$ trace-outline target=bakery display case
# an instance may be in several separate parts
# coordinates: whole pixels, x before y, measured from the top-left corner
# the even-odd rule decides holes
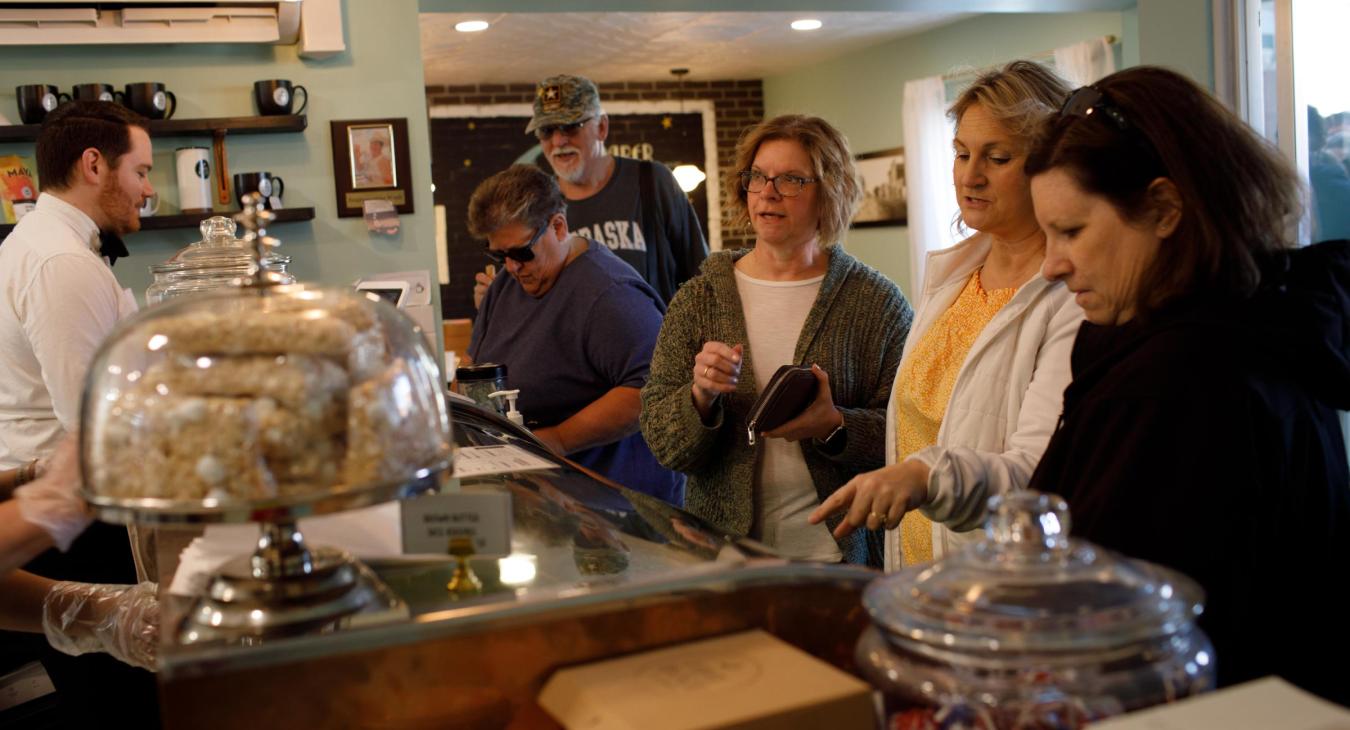
[[[165,722],[170,727],[237,727],[255,724],[325,727],[548,727],[553,722],[536,706],[535,696],[553,670],[562,666],[759,627],[836,666],[851,669],[853,647],[866,622],[859,595],[876,573],[859,567],[794,564],[777,558],[756,543],[729,534],[665,502],[605,480],[549,453],[526,431],[496,414],[451,396],[455,441],[458,447],[510,446],[548,463],[549,467],[461,477],[441,489],[464,494],[510,494],[511,555],[467,558],[482,587],[466,594],[448,589],[457,567],[451,558],[366,560],[406,607],[406,613],[372,622],[350,622],[324,631],[245,645],[173,644],[164,646],[160,676]],[[170,614],[181,617],[183,601],[169,600]]]

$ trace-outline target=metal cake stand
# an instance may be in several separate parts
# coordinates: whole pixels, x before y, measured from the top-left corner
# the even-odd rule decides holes
[[[177,644],[224,643],[254,644],[281,637],[323,630],[355,614],[397,611],[403,607],[401,600],[366,567],[345,551],[329,548],[309,548],[297,524],[299,519],[399,500],[437,489],[439,475],[449,469],[449,459],[416,471],[408,481],[257,500],[176,500],[149,498],[112,498],[86,492],[84,496],[99,519],[113,523],[163,527],[229,523],[259,523],[262,529],[254,553],[231,560],[209,578],[207,588],[184,618],[176,633]]]

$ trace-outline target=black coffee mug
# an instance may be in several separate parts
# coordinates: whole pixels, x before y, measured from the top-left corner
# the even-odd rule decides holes
[[[125,86],[122,102],[130,109],[149,119],[168,119],[172,117],[176,108],[176,97],[171,91],[167,91],[164,84],[155,82],[130,83]]]
[[[100,83],[91,83],[87,84],[79,84],[73,87],[72,96],[75,101],[115,101],[120,92],[116,92],[111,84]]]
[[[25,124],[37,124],[42,122],[47,114],[54,109],[61,103],[72,100],[70,95],[60,92],[55,85],[37,84],[16,86],[16,95],[21,121]]]
[[[303,114],[308,102],[307,89],[300,85],[294,85],[288,80],[274,79],[255,82],[254,87],[255,102],[261,115],[272,115]],[[296,92],[303,92],[304,102],[293,113],[292,108]]]
[[[260,193],[263,197],[263,207],[267,209],[273,209],[273,197],[279,201],[284,193],[284,181],[268,172],[247,172],[234,174],[233,178],[236,202],[243,208],[242,197],[249,193]]]

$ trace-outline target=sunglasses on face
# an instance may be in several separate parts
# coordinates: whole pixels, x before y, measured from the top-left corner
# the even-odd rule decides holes
[[[538,139],[545,140],[553,137],[555,133],[561,132],[565,137],[570,137],[578,133],[580,129],[592,119],[592,117],[586,117],[576,122],[559,125],[547,125],[536,128],[535,133]]]
[[[1068,116],[1084,118],[1090,118],[1099,117],[1107,120],[1115,126],[1119,131],[1124,132],[1131,129],[1131,125],[1123,112],[1110,101],[1103,92],[1092,86],[1086,86],[1078,89],[1072,93],[1066,101],[1061,111],[1061,116]]]
[[[531,239],[525,245],[503,250],[495,250],[489,247],[484,250],[485,255],[497,265],[504,265],[507,258],[523,264],[531,261],[536,257],[532,249],[549,226],[545,224],[539,228]]]

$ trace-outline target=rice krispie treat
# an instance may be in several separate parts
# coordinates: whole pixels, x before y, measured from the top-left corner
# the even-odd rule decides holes
[[[324,312],[329,316],[348,323],[356,333],[350,342],[345,362],[353,383],[362,382],[379,374],[387,364],[384,330],[375,313],[358,301],[342,299],[325,302]],[[269,299],[271,313],[307,316],[303,313],[314,311],[313,305],[302,299]]]
[[[252,499],[275,496],[277,487],[264,463],[258,441],[259,421],[252,399],[156,395],[144,397],[138,410],[144,415],[143,421],[123,420],[117,437],[107,434],[104,445],[121,447],[120,455],[102,461],[108,496],[180,499]]]
[[[418,468],[431,463],[444,449],[436,429],[427,428],[428,418],[435,412],[433,404],[422,402],[419,397],[424,391],[411,382],[412,378],[403,360],[387,367],[380,376],[351,388],[348,401],[347,455],[343,480],[348,484],[372,484],[399,478]]]
[[[296,433],[335,434],[345,429],[345,403],[349,382],[347,372],[331,360],[310,355],[241,355],[237,356],[173,356],[147,369],[141,382],[153,385],[164,384],[170,393],[184,395],[247,397],[269,399],[302,422],[290,430]]]
[[[376,330],[380,326],[376,315],[360,302],[347,299],[325,299],[322,309],[329,315],[345,321],[358,331]],[[276,314],[285,313],[292,314],[312,311],[317,308],[308,300],[301,298],[278,297],[267,299],[268,312]]]
[[[447,447],[435,422],[441,411],[435,401],[439,384],[420,382],[427,374],[401,361],[391,364],[380,315],[356,299],[263,297],[258,300],[224,301],[210,310],[159,317],[146,335],[144,356],[155,362],[124,383],[118,401],[97,403],[105,427],[91,453],[91,466],[102,494],[115,497],[255,499],[306,494],[339,486],[360,487],[399,479],[438,458]]]
[[[377,375],[385,366],[387,358],[383,333],[377,320],[357,303],[339,303],[331,309],[310,308],[301,310],[298,303],[265,311],[256,310],[196,312],[164,318],[155,323],[155,334],[168,338],[163,346],[169,353],[191,356],[216,355],[312,355],[330,358],[347,369],[355,383]]]
[[[91,469],[93,481],[100,486],[102,495],[123,498],[149,497],[142,485],[146,480],[143,457],[139,452],[142,444],[137,440],[138,426],[142,422],[138,415],[147,409],[158,407],[154,402],[160,397],[150,388],[135,386],[124,391],[114,403],[101,405],[104,409],[102,438],[93,447],[92,457],[86,467]]]
[[[320,420],[305,418],[270,398],[260,398],[254,401],[260,424],[260,441],[263,454],[282,494],[297,494],[308,489],[320,489],[337,483],[341,476],[341,464],[345,453],[346,409],[346,394],[344,391],[331,414],[342,416],[340,421],[330,416]]]
[[[306,317],[304,312],[290,313],[274,313],[248,311],[241,313],[197,312],[164,318],[154,323],[155,333],[167,337],[168,352],[193,356],[219,354],[305,354],[326,356],[345,363],[356,330],[346,321],[332,316]]]

